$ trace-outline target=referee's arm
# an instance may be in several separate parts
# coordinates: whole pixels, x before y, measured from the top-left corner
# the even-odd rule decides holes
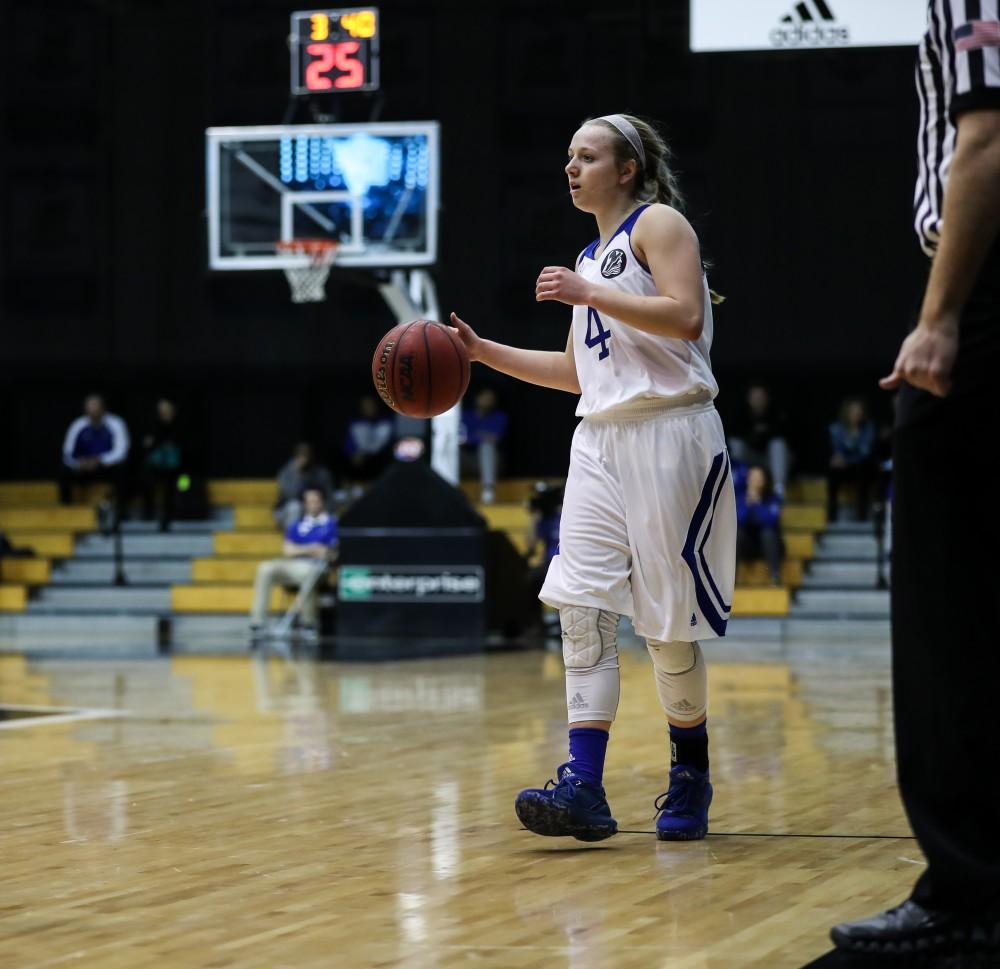
[[[904,381],[942,397],[948,393],[951,383],[951,372],[957,350],[959,322],[962,309],[1000,229],[1000,48],[992,46],[970,51],[954,50],[954,35],[946,37],[959,68],[957,85],[949,104],[957,127],[956,145],[944,194],[940,240],[931,270],[917,328],[905,339],[891,375],[879,382],[884,389],[893,389]],[[962,25],[967,14],[968,0],[944,0],[951,3],[955,24]],[[995,14],[998,0],[982,0],[981,14],[991,5]]]

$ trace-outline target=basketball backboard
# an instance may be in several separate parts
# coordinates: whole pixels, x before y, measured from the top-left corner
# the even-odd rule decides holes
[[[439,125],[435,122],[381,123],[211,128],[206,130],[209,266],[218,270],[252,270],[289,268],[308,263],[308,257],[279,252],[275,243],[297,239],[328,239],[338,242],[337,265],[348,267],[414,267],[432,265],[436,259],[439,186]]]

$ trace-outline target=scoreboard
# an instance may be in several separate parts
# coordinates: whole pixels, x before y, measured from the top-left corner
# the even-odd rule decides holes
[[[291,16],[291,93],[297,95],[324,93],[340,93],[377,90],[379,86],[379,10],[373,7],[336,10],[295,11]]]

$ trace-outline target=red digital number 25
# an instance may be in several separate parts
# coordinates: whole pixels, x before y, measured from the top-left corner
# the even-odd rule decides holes
[[[361,48],[357,41],[346,41],[338,44],[321,43],[311,44],[306,47],[306,52],[315,58],[307,65],[305,74],[306,86],[309,90],[327,90],[331,88],[359,88],[364,82],[364,70],[362,62],[352,57]],[[333,67],[343,73],[334,80],[325,76]]]

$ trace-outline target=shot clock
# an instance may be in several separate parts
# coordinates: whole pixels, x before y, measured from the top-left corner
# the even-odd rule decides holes
[[[330,93],[330,94],[377,90],[379,86],[379,10],[373,7],[336,10],[295,11],[291,15],[291,92],[296,95]]]

